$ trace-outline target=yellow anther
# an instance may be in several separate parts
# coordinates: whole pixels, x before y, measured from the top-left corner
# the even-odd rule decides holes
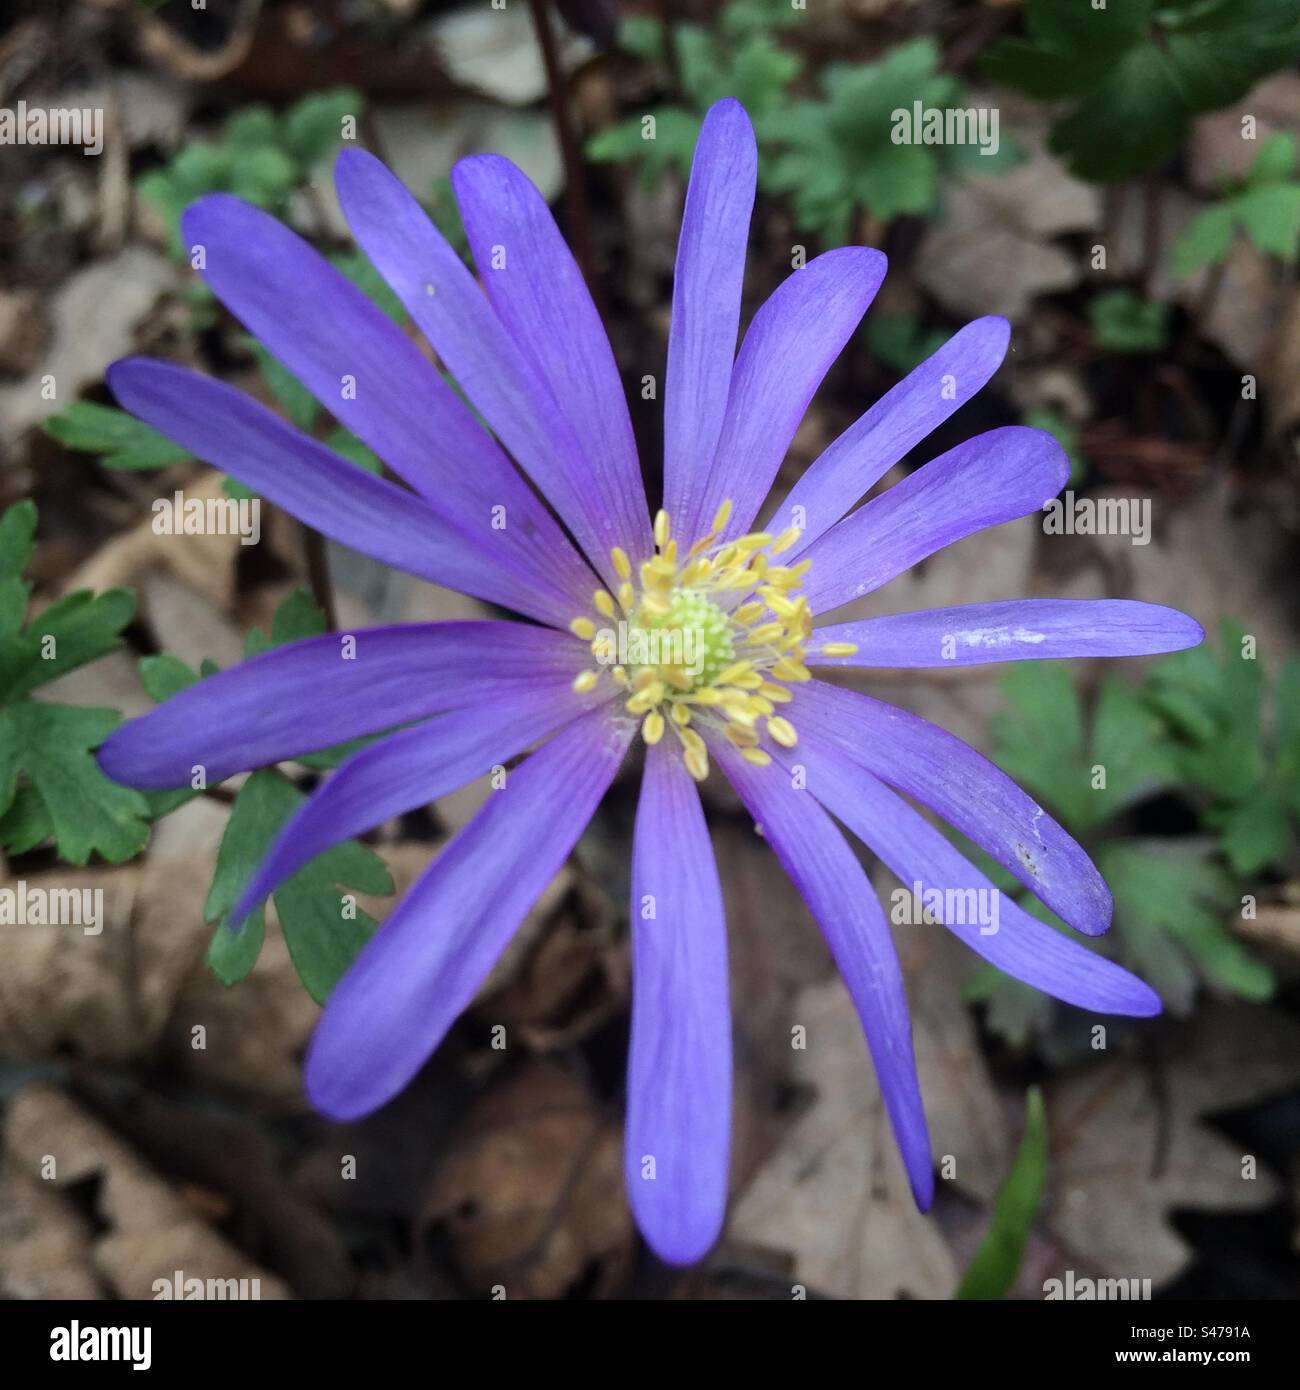
[[[644,611],[656,617],[668,617],[672,611],[672,603],[661,593],[648,593],[643,595],[641,607]]]
[[[670,535],[670,521],[668,512],[661,508],[657,513],[654,520],[654,538],[656,546],[662,550],[668,542]]]
[[[721,533],[729,521],[732,513],[732,501],[728,498],[720,505],[714,517],[711,529],[714,534]]]
[[[679,731],[679,738],[684,747],[689,750],[697,750],[702,753],[706,753],[706,745],[698,733],[692,729],[687,728]]]
[[[739,553],[746,555],[768,545],[772,540],[771,534],[766,532],[756,532],[747,534],[737,539],[734,543]]]
[[[695,560],[682,571],[679,580],[682,586],[688,588],[693,587],[708,576],[712,571],[712,562],[704,557]]]
[[[708,777],[709,765],[707,750],[702,746],[698,748],[689,747],[685,749],[683,760],[689,774],[698,782],[703,782]]]
[[[731,723],[724,728],[724,736],[737,748],[755,747],[760,739],[757,731],[743,724]]]
[[[726,570],[738,557],[737,548],[733,545],[726,545],[714,558],[714,564],[719,571]]]
[[[677,540],[674,538],[668,541],[662,551],[664,559],[671,564],[675,564],[677,559],[678,549]]]
[[[722,691],[714,687],[703,687],[690,694],[689,698],[692,703],[700,706],[709,707],[716,706],[724,703],[724,697]]]
[[[577,617],[571,621],[569,625],[570,629],[575,635],[584,640],[589,640],[596,636],[596,626],[591,619],[584,617]]]
[[[761,578],[766,574],[769,564],[768,556],[763,551],[751,556],[748,567],[749,571],[754,578]]]
[[[846,642],[832,642],[826,644],[821,648],[820,655],[829,658],[849,657],[857,654],[858,644]]]
[[[790,549],[798,540],[802,533],[799,527],[791,526],[781,533],[772,543],[769,548],[772,554],[780,554]]]
[[[617,574],[623,580],[630,579],[632,571],[630,559],[625,551],[620,547],[614,547],[610,553],[612,563]]]
[[[757,600],[753,600],[745,603],[736,609],[732,619],[741,626],[747,626],[763,614],[767,605]]]
[[[752,672],[739,676],[732,683],[744,691],[757,691],[763,683],[762,678],[757,672]]]
[[[596,591],[593,596],[593,603],[597,610],[604,616],[608,618],[614,618],[616,611],[614,600],[606,590],[601,589]]]
[[[664,681],[678,691],[687,692],[691,689],[694,679],[690,674],[678,666],[663,666],[659,668]]]
[[[749,660],[742,660],[731,664],[718,675],[714,685],[723,686],[734,684],[737,678],[750,672],[753,668],[753,662]]]
[[[771,716],[774,712],[774,705],[759,693],[750,696],[749,705],[757,714]]]
[[[635,604],[635,590],[630,581],[626,580],[619,585],[618,592],[618,601],[624,612],[630,614]]]
[[[652,668],[640,668],[632,678],[631,685],[634,692],[641,693],[657,683],[657,676]]]
[[[782,680],[798,683],[806,682],[811,680],[811,674],[805,666],[791,657],[783,657],[774,664],[771,669],[773,675]]]
[[[590,650],[593,656],[602,664],[608,664],[616,654],[614,644],[610,636],[598,636],[590,644]]]
[[[671,708],[671,715],[676,725],[683,727],[689,725],[692,717],[690,708],[686,703],[674,702]]]
[[[642,726],[642,735],[647,745],[657,744],[662,738],[665,731],[665,722],[663,716],[657,710],[647,715]]]
[[[624,667],[615,665],[612,669],[610,673],[615,683],[624,688],[628,687],[630,683],[627,673]]]
[[[581,694],[590,692],[598,684],[599,673],[591,670],[584,670],[573,680],[572,687],[575,692]]]
[[[771,756],[759,748],[752,747],[740,749],[741,756],[748,762],[758,767],[766,767],[772,763]]]
[[[775,590],[765,587],[765,591],[761,591],[769,607],[782,618],[789,619],[796,617],[799,612],[798,605]]]
[[[766,726],[767,733],[779,744],[787,748],[794,748],[797,743],[797,733],[793,725],[783,717],[775,716],[767,719]]]
[[[783,686],[769,682],[765,682],[759,688],[759,693],[771,702],[778,704],[789,703],[793,698],[793,692]]]
[[[784,627],[781,622],[772,621],[758,626],[752,629],[745,640],[750,645],[766,645],[782,637],[785,631]]]

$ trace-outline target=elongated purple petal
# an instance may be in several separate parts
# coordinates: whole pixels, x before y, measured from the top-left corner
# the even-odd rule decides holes
[[[137,417],[332,539],[409,573],[561,626],[573,616],[573,598],[555,584],[548,571],[531,572],[512,560],[505,548],[488,549],[434,513],[419,497],[362,470],[300,432],[248,396],[223,383],[169,363],[139,358],[120,361],[108,368],[108,381],[119,403]]]
[[[187,242],[206,249],[205,279],[226,306],[348,428],[423,496],[431,509],[495,553],[508,551],[518,566],[552,574],[575,599],[574,611],[583,611],[590,597],[591,575],[556,522],[496,444],[409,337],[362,292],[299,237],[263,211],[227,194],[212,194],[191,205],[182,221]]]
[[[615,774],[631,737],[631,723],[613,718],[606,708],[578,718],[530,757],[449,844],[382,925],[332,994],[313,1038],[305,1065],[306,1088],[315,1107],[338,1120],[352,1120],[386,1103],[409,1082],[471,1000],[531,906],[563,864]]]
[[[340,202],[354,235],[456,380],[508,450],[549,501],[608,584],[617,582],[609,560],[610,548],[619,544],[635,556],[646,552],[649,532],[644,507],[638,515],[633,497],[642,494],[638,475],[634,494],[614,496],[622,474],[605,459],[589,464],[577,431],[556,400],[539,366],[493,310],[493,305],[413,196],[381,162],[360,149],[341,152],[335,174]],[[563,352],[567,343],[567,328],[555,348]],[[512,251],[518,254],[519,238],[510,238]]]
[[[801,727],[799,747],[778,758],[785,766],[804,765],[808,790],[875,853],[907,889],[975,891],[976,897],[952,901],[953,912],[940,911],[945,926],[974,951],[1008,974],[1063,1001],[1093,1011],[1145,1017],[1160,1013],[1160,998],[1141,979],[1034,918],[999,890],[920,814],[858,764],[846,760],[841,749],[812,730]],[[967,907],[982,901],[990,908],[985,921]]]
[[[594,517],[635,558],[649,551],[649,515],[624,389],[609,341],[582,275],[539,191],[513,163],[500,155],[480,155],[461,160],[452,171],[452,182],[478,270],[492,304],[510,336],[540,374],[577,439],[585,472],[581,475]]]
[[[985,317],[966,325],[876,402],[816,458],[776,510],[771,525],[776,529],[799,525],[803,534],[789,555],[797,556],[849,512],[884,474],[984,386],[1003,361],[1011,329],[1003,317]]]
[[[283,828],[229,916],[228,925],[236,930],[252,910],[291,874],[327,849],[453,791],[526,749],[531,743],[573,718],[584,702],[564,681],[547,685],[538,681],[504,698],[472,705],[399,732],[354,754],[305,801]]]
[[[1194,619],[1173,608],[1131,600],[1032,599],[957,606],[831,625],[816,629],[807,649],[809,663],[855,667],[922,668],[987,664],[1012,660],[1132,656],[1178,651],[1201,643],[1204,631]],[[824,657],[821,646],[835,642],[854,642],[859,649],[852,657]]]
[[[695,150],[677,251],[664,397],[664,504],[671,516],[685,519],[688,499],[707,477],[725,416],[737,339],[750,217],[754,199],[757,162],[756,140],[748,117],[739,103],[730,97],[714,105],[706,115]]]
[[[672,517],[675,531],[684,538],[704,534],[721,503],[729,497],[735,505],[726,534],[735,535],[747,530],[760,508],[814,393],[861,319],[883,279],[887,262],[882,252],[850,246],[826,252],[786,278],[755,315],[745,335],[733,370],[726,413],[711,469],[688,491],[680,517]]]
[[[955,736],[921,718],[857,692],[814,681],[800,687],[796,709],[799,723],[814,727],[848,757],[900,791],[915,797],[985,850],[1070,925],[1089,936],[1107,931],[1112,911],[1112,895],[1094,864],[1064,829],[997,767]]]
[[[871,592],[941,548],[981,530],[1039,509],[1060,491],[1068,475],[1068,459],[1056,439],[1045,431],[1014,426],[988,431],[963,443],[920,468],[834,526],[804,553],[814,563],[803,588],[814,613],[823,613]]]
[[[233,775],[483,700],[526,695],[541,683],[571,680],[585,653],[576,639],[552,630],[514,623],[486,621],[404,625],[324,635],[277,648],[203,680],[117,730],[99,750],[100,764],[109,776],[129,786],[156,790],[190,785],[195,768],[204,768],[208,786]]]
[[[852,997],[864,1029],[884,1102],[897,1138],[918,1208],[927,1211],[932,1201],[934,1182],[929,1135],[916,1072],[908,1011],[901,972],[890,931],[870,883],[846,840],[808,790],[795,790],[787,777],[748,765],[728,743],[719,739],[711,743],[711,754],[725,772],[819,924]]]
[[[638,1225],[657,1254],[673,1264],[689,1264],[701,1258],[718,1238],[726,1208],[732,1080],[726,933],[720,884],[698,793],[676,750],[663,743],[649,747],[635,827],[632,893],[633,991],[624,1177]]]

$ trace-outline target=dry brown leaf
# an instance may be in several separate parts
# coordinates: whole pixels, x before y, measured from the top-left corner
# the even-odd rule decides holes
[[[937,1225],[916,1210],[871,1067],[857,1016],[845,985],[837,978],[806,989],[797,1000],[796,1015],[807,1031],[807,1049],[792,1052],[796,1079],[816,1090],[816,1098],[737,1202],[728,1230],[729,1240],[790,1252],[794,1259],[793,1281],[819,1293],[853,1299],[947,1298],[958,1277],[952,1254]]]
[[[262,1299],[289,1298],[291,1292],[282,1281],[254,1263],[199,1217],[176,1192],[116,1136],[55,1087],[37,1083],[20,1090],[9,1104],[4,1139],[11,1159],[23,1173],[46,1175],[52,1158],[55,1172],[47,1179],[56,1191],[95,1180],[95,1211],[104,1228],[93,1237],[92,1253],[97,1271],[119,1297],[152,1299],[156,1279],[171,1280],[178,1269],[189,1279],[259,1279]]]
[[[507,1298],[559,1298],[593,1267],[597,1268],[596,1294],[616,1287],[628,1268],[635,1240],[630,1213],[623,1193],[620,1125],[601,1113],[587,1088],[563,1067],[549,1061],[534,1061],[489,1086],[459,1124],[425,1198],[422,1221],[445,1227],[460,1275],[471,1289],[484,1292],[501,1285]]]
[[[64,1195],[30,1174],[7,1155],[0,1155],[0,1298],[28,1300],[69,1299],[101,1299],[104,1295],[93,1265],[91,1225]]]
[[[1254,1178],[1245,1177],[1242,1148],[1205,1125],[1201,1118],[1217,1109],[1240,1108],[1300,1082],[1300,1028],[1282,1012],[1262,1005],[1208,1006],[1177,1039],[1175,1051],[1158,1076],[1158,1092],[1150,1071],[1134,1060],[1115,1060],[1059,1079],[1045,1088],[1051,1149],[1047,1218],[1050,1228],[1080,1272],[1112,1278],[1150,1279],[1157,1286],[1175,1277],[1192,1259],[1192,1248],[1168,1223],[1172,1209],[1185,1206],[1217,1210],[1253,1210],[1274,1200],[1281,1190],[1278,1181],[1260,1165]]]

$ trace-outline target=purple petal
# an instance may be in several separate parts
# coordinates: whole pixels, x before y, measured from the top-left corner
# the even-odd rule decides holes
[[[814,613],[824,612],[869,593],[939,549],[981,530],[1039,509],[1060,491],[1068,475],[1068,459],[1056,439],[1045,431],[1011,425],[972,438],[923,466],[834,526],[805,552],[813,565],[803,588]]]
[[[583,703],[565,681],[556,685],[533,684],[495,702],[480,702],[396,733],[356,753],[316,789],[283,828],[229,916],[228,925],[236,930],[251,911],[292,873],[329,848],[451,792],[517,754],[561,724],[572,719]]]
[[[614,776],[626,750],[634,726],[602,709],[577,719],[532,755],[438,856],[376,933],[330,997],[312,1041],[304,1068],[308,1094],[317,1108],[337,1120],[352,1120],[385,1104],[409,1082],[469,1003],[530,908],[562,866]]]
[[[570,680],[582,663],[583,647],[567,634],[521,624],[484,621],[382,627],[311,638],[263,653],[232,669],[210,676],[117,730],[98,751],[106,774],[128,786],[155,789],[189,786],[195,767],[202,767],[211,786],[234,773],[260,767],[482,700],[528,694],[541,682]]]
[[[804,533],[790,555],[798,555],[854,507],[881,477],[983,387],[1003,361],[1011,329],[1004,318],[986,317],[966,325],[876,402],[816,458],[776,510],[772,524],[778,530],[795,523]]]
[[[649,516],[637,452],[623,388],[609,341],[583,277],[540,193],[515,165],[500,155],[478,155],[460,161],[452,171],[452,182],[479,273],[492,304],[510,336],[541,376],[580,447],[582,471],[573,481],[591,497],[588,506],[597,522],[635,558],[649,553]]]
[[[134,415],[330,538],[401,570],[562,626],[573,616],[573,599],[554,583],[548,571],[531,570],[512,562],[502,546],[491,551],[434,513],[420,498],[359,468],[303,434],[251,398],[225,384],[170,363],[140,358],[117,361],[108,370],[108,381],[118,402]]]
[[[574,427],[561,409],[539,367],[503,323],[469,271],[406,188],[379,160],[359,149],[340,153],[335,174],[340,203],[355,236],[469,399],[568,526],[585,553],[609,584],[617,582],[609,560],[611,546],[621,545],[635,556],[647,551],[648,519],[643,508],[638,515],[633,499],[644,494],[638,473],[633,494],[615,493],[622,481],[619,470],[603,458],[589,465]],[[570,334],[566,327],[555,350],[564,351]],[[510,253],[518,251],[518,237],[510,238]],[[487,270],[487,278],[505,273]]]
[[[206,248],[205,280],[236,317],[348,428],[423,496],[432,510],[494,551],[508,550],[519,564],[555,574],[583,611],[590,597],[591,577],[567,538],[498,446],[407,335],[308,244],[268,214],[227,194],[213,194],[191,205],[181,223],[188,243]],[[505,508],[507,527],[493,527],[500,508]],[[342,390],[349,378],[354,390]]]
[[[797,725],[814,728],[846,757],[930,808],[988,853],[1069,924],[1087,935],[1099,935],[1108,929],[1112,908],[1111,894],[1095,865],[1067,832],[997,767],[955,736],[921,718],[857,692],[815,681],[801,686],[792,712]]]
[[[967,605],[887,616],[817,628],[809,644],[808,662],[835,666],[909,668],[978,665],[1012,660],[1134,656],[1177,651],[1200,644],[1205,635],[1199,623],[1176,609],[1132,600],[1031,599]],[[854,642],[859,649],[852,657],[830,658],[820,654],[821,645],[833,642]]]
[[[718,1236],[726,1208],[732,1077],[726,933],[720,885],[698,793],[676,750],[663,743],[648,748],[635,829],[632,890],[633,990],[624,1176],[638,1225],[655,1252],[673,1264],[690,1264],[704,1256]]]
[[[918,1207],[927,1211],[933,1198],[933,1172],[929,1136],[915,1067],[910,1024],[901,971],[890,931],[869,880],[843,836],[809,791],[794,789],[789,779],[774,768],[754,769],[724,740],[713,740],[710,751],[735,788],[819,924],[855,1004],[866,1035],[884,1102],[896,1135]]]
[[[739,103],[730,97],[714,105],[706,115],[695,150],[677,251],[664,397],[664,504],[672,517],[687,517],[687,499],[704,485],[723,424],[736,348],[750,218],[754,199],[757,162],[756,140],[748,117]]]
[[[823,805],[876,854],[907,889],[974,890],[990,906],[996,896],[996,919],[990,910],[985,925],[997,928],[985,935],[976,914],[958,903],[943,924],[978,954],[1008,974],[1063,1001],[1093,1011],[1146,1017],[1160,1013],[1161,1003],[1154,991],[1137,977],[1028,914],[957,851],[944,835],[861,766],[847,761],[835,744],[802,727],[797,750],[779,755],[784,765],[803,764],[809,788]]]
[[[674,529],[684,538],[704,534],[721,503],[729,497],[735,506],[726,534],[745,532],[757,514],[816,389],[853,332],[883,279],[887,260],[881,252],[853,246],[826,252],[789,276],[756,313],[746,333],[733,369],[726,413],[711,469],[697,478],[683,504],[683,516],[673,518]]]

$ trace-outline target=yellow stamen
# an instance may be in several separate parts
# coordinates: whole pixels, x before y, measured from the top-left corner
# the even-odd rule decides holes
[[[578,617],[569,622],[570,629],[575,635],[584,640],[589,640],[596,636],[596,626],[591,619],[584,617]]]
[[[670,534],[670,521],[668,512],[662,508],[657,512],[654,522],[654,539],[657,547],[662,550],[669,540]]]
[[[621,580],[629,580],[632,572],[630,559],[625,551],[620,547],[614,547],[610,552],[612,564]]]
[[[597,610],[604,616],[608,618],[614,618],[616,611],[614,600],[606,590],[596,590],[593,596],[593,603]]]
[[[820,654],[827,658],[834,658],[849,657],[857,654],[858,644],[845,642],[833,642],[823,645]]]
[[[766,726],[767,733],[778,743],[787,748],[794,748],[798,742],[796,730],[790,722],[783,717],[775,716],[767,719]]]
[[[765,767],[770,765],[772,761],[771,756],[760,748],[745,748],[740,750],[742,757],[748,762],[758,767]]]
[[[573,680],[572,687],[575,692],[581,694],[590,692],[598,684],[599,673],[591,670],[584,670]]]
[[[655,745],[661,740],[665,731],[665,721],[663,717],[657,710],[647,715],[642,726],[642,735],[647,745]]]

